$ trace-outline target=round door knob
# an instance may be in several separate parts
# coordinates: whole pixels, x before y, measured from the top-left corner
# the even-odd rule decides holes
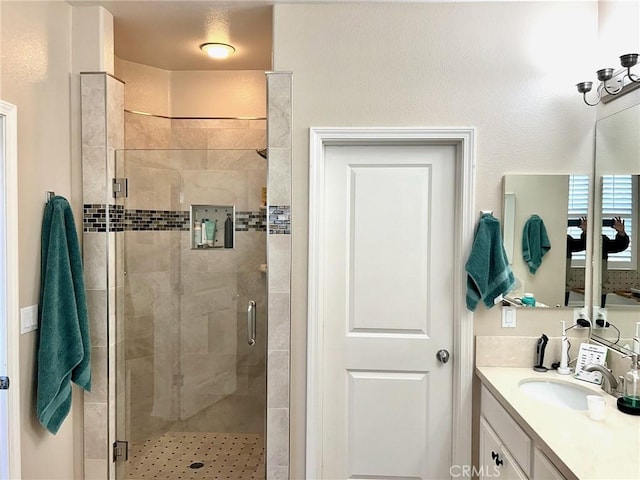
[[[450,353],[445,349],[442,349],[437,351],[436,356],[439,361],[444,364],[448,362],[450,357]]]

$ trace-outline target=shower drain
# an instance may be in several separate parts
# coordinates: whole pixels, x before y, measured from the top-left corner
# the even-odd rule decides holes
[[[203,467],[204,465],[204,463],[200,462],[195,462],[191,464],[190,464],[189,468],[194,469],[199,469]]]

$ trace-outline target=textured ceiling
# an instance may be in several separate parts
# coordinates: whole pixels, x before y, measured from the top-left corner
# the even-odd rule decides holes
[[[227,2],[213,1],[167,0],[118,0],[114,1],[68,1],[73,5],[101,5],[114,15],[115,55],[122,59],[167,70],[270,70],[272,55],[272,8],[268,2],[247,2],[243,1]],[[232,44],[237,51],[226,60],[215,60],[206,56],[198,47],[204,42],[218,42]]]

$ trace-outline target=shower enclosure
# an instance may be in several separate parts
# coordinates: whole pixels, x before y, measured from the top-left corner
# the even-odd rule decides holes
[[[229,149],[221,150],[120,150],[116,152],[116,189],[129,194],[116,199],[109,215],[110,231],[122,232],[114,248],[121,250],[117,267],[125,280],[116,297],[116,429],[117,447],[116,476],[118,480],[197,478],[265,478],[264,448],[266,425],[266,347],[267,298],[266,257],[266,213],[263,190],[267,184],[267,162],[255,150]],[[200,246],[194,227],[206,218],[216,226],[214,238]],[[233,243],[225,248],[225,214],[233,221]],[[250,339],[255,324],[255,343]]]
[[[264,380],[250,382],[253,368],[259,362],[246,355],[245,308],[241,282],[268,283],[268,307],[257,295],[257,345],[248,352],[262,352],[266,339],[267,370],[266,433],[261,419],[266,449],[265,460],[268,478],[289,478],[289,410],[291,254],[291,72],[267,72],[267,118],[169,118],[124,110],[124,83],[104,71],[80,73],[81,107],[83,206],[83,260],[91,336],[92,390],[83,394],[83,454],[85,478],[127,478],[139,440],[147,441],[170,432],[186,434],[186,393],[189,388],[201,397],[207,395],[211,406],[193,413],[191,423],[197,423],[202,432],[228,434],[200,421],[218,406],[227,408],[219,418],[228,418],[244,404],[240,417],[245,426],[236,430],[254,434],[248,427],[250,413],[265,410],[248,405],[253,389]],[[207,335],[188,334],[187,321],[206,322],[186,305],[187,286],[180,283],[185,277],[198,277],[194,288],[208,288],[203,273],[211,270],[207,262],[214,259],[218,264],[237,263],[238,295],[234,302],[238,311],[236,345],[236,391],[231,395],[224,391],[216,402],[212,393],[197,391],[195,373],[185,371],[190,361],[197,364],[197,372],[210,369],[212,342],[221,336],[211,334],[211,321],[206,325]],[[215,249],[198,252],[181,245],[179,252],[169,252],[167,237],[189,235],[184,224],[192,200],[178,187],[192,185],[198,194],[210,189],[225,195],[234,188],[227,180],[245,178],[235,201],[213,196],[193,201],[200,205],[232,205],[235,221],[235,248],[226,252]],[[248,249],[246,258],[240,247],[254,235],[267,234],[254,232],[264,217],[260,206],[265,179],[252,174],[253,169],[267,171],[267,162],[254,151],[268,146],[268,271],[263,273],[264,250]],[[114,198],[113,191],[124,188],[122,183],[114,185],[113,178],[126,178],[127,155],[139,156],[139,167],[149,167],[139,182],[132,173],[129,183],[130,198]],[[204,470],[209,464],[197,455],[189,465],[203,463],[203,467],[190,469],[187,476],[170,470],[168,478],[213,478]],[[149,283],[130,282],[126,269],[134,258],[147,270]],[[177,461],[182,469],[188,456],[165,450],[154,459]],[[142,232],[138,254],[124,254],[126,244],[134,241],[136,232]],[[171,208],[152,204],[170,194]],[[163,308],[180,317],[157,320]],[[223,180],[215,184],[206,171],[215,169]],[[129,204],[139,194],[146,196],[148,203]],[[176,287],[171,301],[165,286]],[[197,272],[189,276],[186,267],[196,265]],[[156,407],[173,414],[166,419]],[[175,224],[182,214],[182,221],[179,233]],[[145,336],[149,338],[138,342],[126,340]],[[125,460],[128,450],[132,451],[131,460]],[[175,183],[162,183],[169,176]],[[184,358],[191,347],[191,360]],[[193,347],[187,340],[201,342]],[[164,471],[155,478],[167,478]],[[161,262],[174,265],[166,269]],[[164,359],[155,361],[156,353]]]

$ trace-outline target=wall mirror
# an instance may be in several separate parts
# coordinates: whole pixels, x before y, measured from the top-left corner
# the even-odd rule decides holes
[[[629,327],[640,320],[640,276],[639,272],[640,252],[640,105],[636,105],[598,121],[596,125],[594,224],[602,227],[594,229],[594,259],[600,259],[593,262],[593,279],[594,317],[597,317],[598,308],[606,308],[607,314],[620,311],[624,313],[615,315],[616,325]],[[616,225],[612,225],[617,216],[624,224],[624,232],[618,232],[613,227],[621,230],[620,221]],[[608,317],[613,324],[613,317]]]
[[[585,306],[585,276],[586,236],[582,234],[587,225],[581,219],[587,216],[589,205],[589,171],[563,175],[505,175],[503,179],[503,236],[505,248],[514,275],[517,279],[515,287],[510,296],[517,301],[527,293],[533,293],[536,308],[571,308]]]

